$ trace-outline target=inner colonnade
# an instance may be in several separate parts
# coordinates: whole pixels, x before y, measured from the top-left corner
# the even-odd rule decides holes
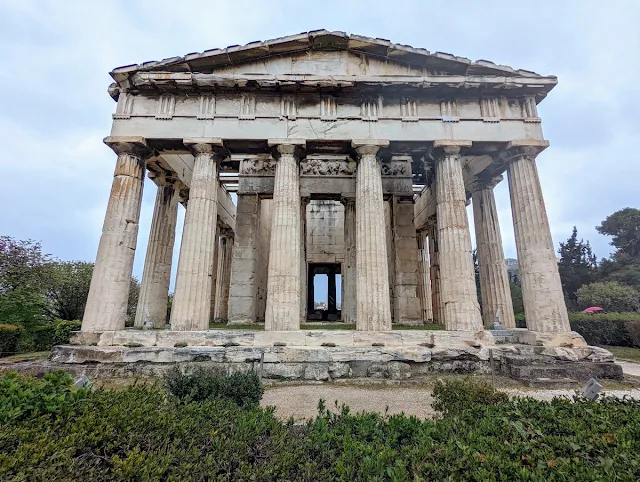
[[[507,329],[515,325],[493,189],[506,172],[528,330],[540,332],[570,332],[535,157],[547,147],[536,106],[558,82],[554,77],[492,64],[339,32],[319,31],[114,69],[110,94],[117,102],[110,136],[104,140],[118,156],[82,328],[83,333],[123,330],[146,172],[158,187],[135,322],[135,328],[166,328],[166,308],[178,203],[186,207],[169,327],[170,331],[203,331],[216,319],[237,325],[263,321],[267,331],[296,331],[312,307],[313,274],[342,275],[341,318],[361,331],[389,331],[394,323],[438,322],[450,331],[479,332],[498,321]],[[467,206],[472,202],[483,310],[477,298]],[[318,229],[318,216],[335,208],[341,213],[326,228]],[[329,310],[336,317],[334,282]]]

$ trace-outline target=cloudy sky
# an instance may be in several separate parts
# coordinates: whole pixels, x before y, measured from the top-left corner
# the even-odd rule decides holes
[[[640,120],[640,93],[637,88],[640,71],[640,3],[636,0],[538,0],[534,2],[455,0],[271,1],[69,0],[0,0],[0,88],[3,94],[0,111],[0,138],[3,181],[0,193],[0,234],[43,241],[44,250],[66,260],[94,260],[112,179],[115,156],[101,141],[109,132],[115,104],[108,95],[109,71],[115,67],[318,29],[341,30],[475,59],[484,59],[559,77],[559,84],[539,107],[545,134],[552,144],[537,160],[555,244],[567,238],[575,224],[581,236],[589,240],[600,258],[609,255],[608,239],[597,234],[593,227],[614,211],[627,206],[640,207]],[[134,275],[141,276],[154,196],[153,184],[146,183]],[[506,256],[516,257],[507,187],[505,181],[496,188]]]

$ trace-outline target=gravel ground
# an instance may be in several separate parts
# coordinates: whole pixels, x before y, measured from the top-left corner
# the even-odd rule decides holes
[[[267,388],[260,404],[264,406],[276,406],[276,416],[283,419],[293,418],[298,421],[310,419],[317,415],[318,399],[324,399],[327,407],[334,409],[336,400],[349,406],[352,412],[366,411],[383,413],[387,410],[391,414],[403,412],[408,415],[414,415],[420,418],[432,417],[434,413],[431,407],[431,386],[415,386],[407,387],[383,385],[363,386],[348,384],[315,384],[311,385],[274,385]],[[556,389],[533,389],[508,387],[499,389],[513,396],[528,396],[541,400],[548,400],[560,396],[572,397],[575,392],[573,389],[560,390]],[[627,396],[640,399],[640,389],[636,388],[604,390],[609,394],[620,397]],[[640,364],[630,363],[631,367],[624,367],[625,373],[633,375],[636,369],[640,374]]]

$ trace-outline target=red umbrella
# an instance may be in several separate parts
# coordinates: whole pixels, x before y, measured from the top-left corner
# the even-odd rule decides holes
[[[604,312],[604,309],[600,307],[590,307],[584,310],[583,309],[583,313],[595,313]]]

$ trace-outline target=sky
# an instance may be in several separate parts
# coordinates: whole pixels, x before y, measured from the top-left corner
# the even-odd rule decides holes
[[[494,0],[338,1],[304,2],[300,1],[80,0],[0,0],[0,88],[3,94],[0,111],[0,166],[4,181],[0,193],[0,235],[41,241],[44,251],[64,260],[95,260],[116,158],[114,153],[101,142],[109,133],[115,104],[107,93],[112,68],[319,29],[344,31],[470,58],[487,60],[558,77],[559,84],[539,106],[544,134],[552,145],[537,158],[554,245],[568,238],[574,225],[600,258],[610,255],[609,240],[594,229],[608,214],[625,207],[640,207],[640,156],[637,142],[640,137],[640,95],[637,78],[640,73],[640,0],[541,0],[525,2]],[[155,192],[153,184],[146,180],[134,274],[141,278]],[[506,257],[515,257],[515,247],[506,179],[495,188]],[[179,208],[179,227],[185,212]]]

